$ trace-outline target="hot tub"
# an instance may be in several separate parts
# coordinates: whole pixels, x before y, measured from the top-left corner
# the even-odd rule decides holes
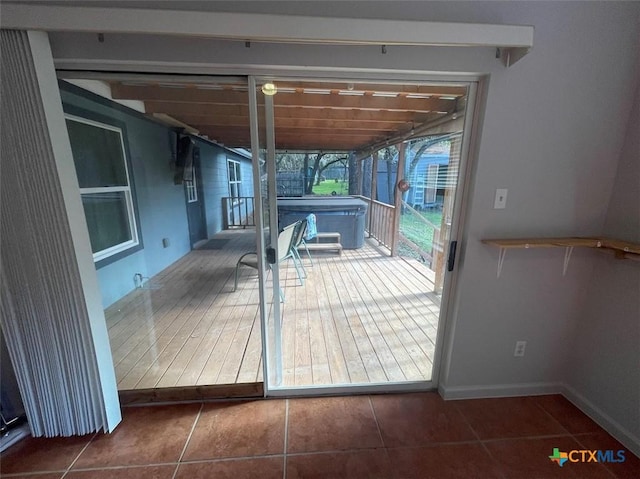
[[[339,232],[341,236],[341,242],[344,249],[356,249],[362,247],[364,242],[364,234],[367,203],[357,198],[349,197],[311,197],[283,198],[277,198],[279,224],[280,228],[306,217],[312,213],[316,215],[318,232]]]

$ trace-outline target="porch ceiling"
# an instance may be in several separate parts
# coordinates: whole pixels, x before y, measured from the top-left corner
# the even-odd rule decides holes
[[[457,111],[459,102],[466,96],[466,87],[449,86],[357,83],[277,82],[278,92],[274,97],[276,148],[282,150],[325,150],[359,151],[371,145],[393,139]],[[227,84],[167,83],[138,81],[127,82],[111,81],[113,99],[144,101],[147,113],[167,121],[170,117],[197,130],[199,134],[229,147],[250,148],[248,95],[246,85]],[[259,92],[258,101],[263,103],[263,95]],[[258,105],[261,112],[264,106]]]

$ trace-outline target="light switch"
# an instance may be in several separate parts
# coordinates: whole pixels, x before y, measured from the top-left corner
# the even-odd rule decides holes
[[[506,208],[506,203],[508,190],[506,189],[497,189],[496,192],[494,204],[494,209],[502,209]]]

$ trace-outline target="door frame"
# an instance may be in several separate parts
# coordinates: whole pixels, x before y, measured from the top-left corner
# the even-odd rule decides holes
[[[490,74],[430,72],[417,70],[355,69],[336,67],[305,69],[301,67],[276,67],[262,68],[249,66],[233,68],[203,65],[201,69],[202,74],[175,75],[181,65],[170,63],[159,67],[164,73],[153,72],[143,73],[116,72],[103,74],[99,72],[57,70],[58,78],[66,78],[130,80],[155,78],[159,81],[195,81],[201,83],[220,83],[222,77],[243,77],[248,79],[251,142],[259,145],[258,110],[256,96],[249,94],[256,86],[256,79],[279,81],[317,81],[416,83],[442,83],[469,87],[470,100],[467,104],[466,119],[471,119],[471,126],[464,129],[459,178],[450,240],[458,240],[457,267],[446,274],[443,289],[446,301],[442,301],[435,349],[432,379],[428,381],[336,386],[306,386],[302,388],[268,388],[268,363],[270,354],[267,342],[267,315],[264,307],[268,293],[261,283],[259,288],[263,362],[264,397],[289,397],[311,395],[326,395],[412,391],[426,391],[440,389],[440,379],[447,376],[452,357],[452,349],[459,292],[457,286],[459,271],[463,264],[467,238],[465,234],[470,206],[471,188],[476,168]],[[252,151],[252,161],[254,181],[254,198],[261,198],[260,183],[255,179],[260,177],[259,151]],[[256,223],[257,233],[262,227],[262,201],[254,201],[255,218],[260,218],[260,224]],[[266,278],[267,268],[262,255],[258,255],[258,272],[261,277]],[[256,234],[256,251],[263,251],[266,246],[262,235]],[[125,67],[139,72],[147,70],[148,66],[134,62]]]
[[[450,363],[453,334],[453,316],[458,297],[456,283],[463,256],[465,239],[464,234],[471,186],[478,149],[480,125],[484,111],[484,105],[478,102],[485,97],[479,91],[485,92],[487,86],[485,77],[462,82],[450,80],[445,75],[435,78],[431,75],[425,75],[419,81],[414,77],[410,80],[405,80],[403,75],[388,71],[388,76],[374,79],[378,82],[403,83],[431,83],[436,82],[468,86],[468,97],[461,145],[459,174],[456,188],[449,242],[457,241],[459,246],[454,270],[445,272],[435,349],[431,381],[392,382],[348,385],[333,385],[290,387],[272,387],[269,383],[270,372],[269,330],[267,323],[267,309],[266,296],[261,296],[261,318],[263,359],[264,395],[272,397],[288,397],[313,395],[360,394],[380,392],[425,391],[438,389],[443,359],[447,370]],[[275,176],[273,102],[272,97],[265,96],[265,113],[268,181],[272,242],[274,241],[273,231],[277,231],[277,205],[275,191]],[[258,84],[268,81],[330,81],[351,82],[357,79],[347,76],[336,77],[333,70],[327,69],[326,76],[315,73],[307,76],[249,75],[249,96],[253,101],[255,109],[250,105],[250,115],[258,115],[256,98]],[[281,338],[280,321],[275,320],[275,355],[276,377],[280,380],[282,367],[280,342]],[[279,284],[276,266],[273,277],[273,301],[276,319],[281,317],[279,303],[276,299]],[[254,155],[254,194],[260,195],[260,174],[256,151]],[[256,145],[258,145],[258,117],[249,119],[252,129],[252,150],[254,150],[254,128]],[[265,281],[261,288],[266,289],[266,270],[262,270],[260,282]],[[263,252],[264,244],[257,250]],[[273,158],[273,165],[268,161]]]

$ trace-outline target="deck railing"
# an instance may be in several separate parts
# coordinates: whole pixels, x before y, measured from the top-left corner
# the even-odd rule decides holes
[[[222,197],[222,209],[225,221],[224,227],[225,229],[236,228],[245,228],[249,226],[255,226],[254,213],[254,197]]]
[[[365,228],[369,236],[378,240],[379,244],[391,249],[394,226],[395,207],[379,201],[363,196],[356,196],[369,204],[368,205]]]

